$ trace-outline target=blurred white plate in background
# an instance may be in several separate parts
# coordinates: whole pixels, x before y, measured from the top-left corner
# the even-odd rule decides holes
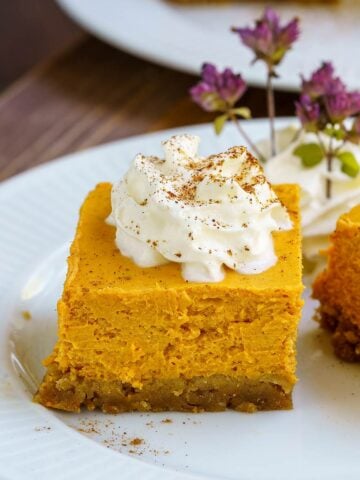
[[[72,18],[94,34],[113,45],[148,60],[183,71],[195,74],[199,73],[201,64],[205,61],[211,61],[221,66],[230,66],[244,73],[250,84],[264,86],[264,69],[260,64],[250,69],[251,53],[241,45],[236,35],[230,32],[230,27],[251,24],[261,13],[266,3],[248,1],[235,4],[189,7],[179,6],[163,0],[57,0]],[[302,34],[293,51],[286,58],[280,70],[281,77],[276,83],[278,88],[293,90],[299,89],[299,73],[309,74],[324,60],[332,60],[338,71],[351,88],[360,88],[360,56],[358,52],[360,45],[360,2],[356,0],[340,0],[339,5],[302,5],[271,2],[286,21],[295,15],[301,18]]]

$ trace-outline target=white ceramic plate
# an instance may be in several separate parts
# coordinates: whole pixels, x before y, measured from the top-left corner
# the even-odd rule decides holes
[[[58,0],[59,4],[76,20],[86,28],[101,38],[116,46],[146,59],[190,73],[199,74],[201,64],[205,61],[211,61],[221,66],[230,66],[243,73],[250,83],[256,85],[264,85],[264,69],[260,64],[250,68],[251,54],[229,30],[230,26],[251,24],[263,10],[265,3],[248,1],[220,6],[183,7],[162,0]],[[332,60],[343,78],[353,88],[360,88],[360,56],[356,53],[360,43],[360,2],[356,0],[340,0],[340,6],[323,5],[309,6],[286,2],[275,6],[286,20],[295,15],[300,16],[303,34],[292,52],[285,60],[280,70],[281,78],[276,82],[279,88],[294,90],[299,89],[299,73],[309,74],[324,60]]]
[[[22,174],[0,185],[0,477],[15,480],[103,479],[108,478],[152,480],[196,478],[246,480],[359,480],[360,476],[358,449],[360,442],[360,370],[358,365],[343,364],[333,356],[326,334],[322,333],[312,319],[314,303],[307,300],[298,340],[298,370],[299,382],[295,390],[293,411],[265,412],[252,415],[233,412],[194,414],[122,414],[117,416],[98,413],[67,414],[48,410],[31,402],[31,397],[43,374],[41,361],[52,349],[56,336],[56,301],[61,292],[66,268],[66,258],[77,220],[79,207],[88,191],[98,182],[119,179],[136,152],[160,153],[160,142],[175,131],[163,131],[110,144],[72,155]],[[216,152],[239,141],[236,132],[229,126],[221,137],[215,137],[210,125],[186,127],[187,132],[198,133],[202,138],[202,153]],[[247,122],[246,127],[256,141],[267,134],[267,124],[263,120]],[[137,446],[131,445],[133,438],[142,438],[143,443]],[[23,319],[23,311],[31,313],[31,319]]]

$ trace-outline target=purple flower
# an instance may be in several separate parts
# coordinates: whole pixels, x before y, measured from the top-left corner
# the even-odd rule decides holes
[[[360,113],[360,92],[348,92],[345,90],[324,97],[324,101],[329,118],[332,123],[339,123],[345,120],[347,117],[355,115]]]
[[[340,78],[336,76],[333,65],[329,62],[324,62],[319,69],[312,74],[308,81],[302,76],[302,97],[306,97],[314,104],[315,102],[324,120],[323,125],[330,124],[342,123],[346,118],[360,113],[360,92],[349,92]],[[297,108],[297,113],[302,123],[302,111]]]
[[[232,70],[227,68],[221,72],[217,70],[216,66],[206,63],[202,65],[201,81],[196,85],[190,89],[191,96],[194,102],[207,111],[219,111],[224,112],[233,107],[238,100],[242,97],[247,87],[245,82],[240,74],[234,74]]]
[[[353,91],[348,94],[349,111],[348,115],[351,116],[360,114],[360,91]]]
[[[255,61],[259,59],[266,62],[270,70],[280,63],[287,51],[291,48],[293,43],[298,39],[300,33],[299,26],[299,22],[297,18],[292,19],[290,22],[282,26],[278,14],[272,8],[268,7],[264,12],[263,17],[256,21],[254,28],[247,27],[243,28],[235,27],[231,30],[238,34],[243,44],[251,49],[255,54]]]
[[[334,76],[334,69],[333,65],[329,62],[324,62],[321,67],[314,72],[308,81],[302,75],[302,93],[303,93],[311,97],[313,100],[325,95],[331,94],[332,95],[345,91],[345,86],[339,77]]]
[[[308,131],[317,131],[320,121],[320,108],[319,104],[311,100],[309,96],[305,94],[302,94],[298,102],[295,103],[296,107],[296,114],[304,128]]]

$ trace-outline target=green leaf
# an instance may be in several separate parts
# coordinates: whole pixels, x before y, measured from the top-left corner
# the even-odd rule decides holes
[[[341,152],[336,155],[337,157],[340,161],[342,165],[341,168],[342,172],[353,178],[357,176],[359,173],[360,169],[359,164],[356,158],[352,152],[346,151],[345,152]]]
[[[232,113],[236,115],[245,119],[247,119],[251,118],[251,112],[249,108],[245,107],[240,107],[238,108],[232,109],[231,112]]]
[[[293,154],[301,159],[302,163],[305,167],[313,167],[317,165],[321,162],[324,157],[324,154],[319,144],[315,143],[309,143],[307,144],[302,144],[297,147],[293,152]]]
[[[228,114],[226,113],[215,118],[214,123],[214,128],[217,135],[218,135],[221,133],[228,118]]]

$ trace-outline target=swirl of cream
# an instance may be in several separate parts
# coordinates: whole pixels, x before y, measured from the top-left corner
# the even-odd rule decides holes
[[[152,267],[169,262],[181,263],[183,279],[194,282],[220,282],[224,277],[224,265],[243,274],[257,274],[273,266],[277,261],[271,232],[289,229],[293,226],[288,214],[264,176],[262,168],[244,147],[233,147],[225,152],[204,158],[197,155],[199,138],[191,135],[178,135],[162,143],[165,153],[165,159],[138,154],[123,179],[112,187],[112,213],[108,220],[116,227],[116,244],[123,255],[131,258],[134,263],[142,267]]]

